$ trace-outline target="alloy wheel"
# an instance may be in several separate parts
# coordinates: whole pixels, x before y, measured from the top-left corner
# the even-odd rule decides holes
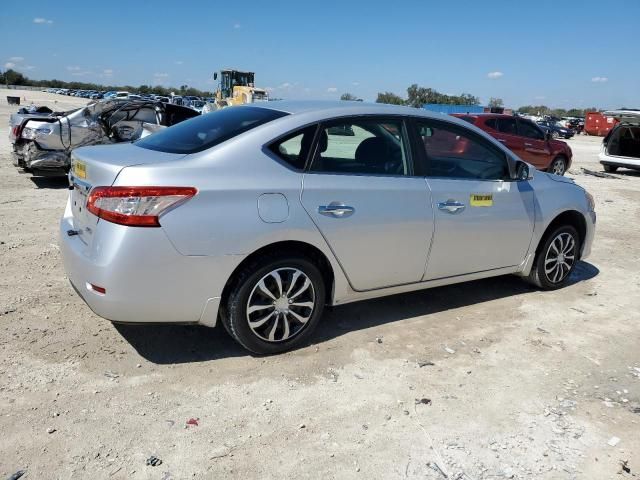
[[[561,159],[556,159],[553,164],[552,167],[552,172],[557,175],[563,175],[565,171],[565,164],[563,160]]]
[[[281,342],[289,339],[299,334],[306,326],[314,311],[316,299],[316,293],[312,282],[306,274],[297,268],[289,268],[285,267],[274,270],[261,278],[254,287],[249,295],[246,307],[246,317],[251,331],[262,340],[269,342]]]
[[[570,272],[575,262],[576,250],[576,242],[573,236],[569,233],[564,232],[557,235],[550,244],[547,250],[545,257],[544,266],[545,274],[548,280],[553,283],[558,283],[565,279]]]

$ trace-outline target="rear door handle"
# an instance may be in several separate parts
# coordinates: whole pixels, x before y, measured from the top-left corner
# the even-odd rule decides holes
[[[350,216],[356,211],[353,207],[337,202],[332,202],[328,205],[324,206],[318,206],[318,212],[322,215],[337,218],[345,218]]]
[[[506,144],[506,140],[504,139],[500,139],[498,138],[497,140],[502,143],[505,144]]]
[[[524,146],[527,147],[531,147],[534,146],[530,143],[524,143]]]
[[[459,213],[465,209],[465,205],[457,201],[453,200],[448,200],[445,202],[439,202],[437,205],[439,210],[445,211],[445,212],[453,214]]]

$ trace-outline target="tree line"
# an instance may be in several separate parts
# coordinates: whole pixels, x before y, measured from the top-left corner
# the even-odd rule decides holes
[[[104,85],[100,84],[76,81],[69,82],[55,79],[49,80],[37,80],[31,79],[19,72],[12,69],[9,69],[4,72],[0,72],[0,85],[34,86],[34,87],[82,90],[111,91],[123,91],[136,92],[144,94],[155,94],[164,96],[168,96],[172,92],[182,95],[187,95],[203,97],[209,97],[213,96],[212,92],[204,91],[185,85],[178,87],[166,87],[159,85],[154,86],[148,85],[141,85],[137,87],[129,85]]]
[[[480,105],[480,99],[473,95],[467,93],[463,93],[459,95],[451,95],[443,94],[431,88],[420,87],[416,84],[412,84],[407,90],[407,97],[404,98],[391,92],[379,92],[377,96],[376,102],[379,103],[410,106],[420,108],[426,104],[447,104],[470,105]],[[569,116],[580,117],[585,117],[585,112],[592,111],[600,111],[595,107],[583,109],[575,108],[568,109],[556,108],[551,108],[543,105],[535,106],[527,105],[518,108],[517,112],[522,114],[535,115],[550,115],[558,117],[565,117]],[[503,107],[505,102],[500,98],[491,97],[487,105],[489,107]],[[345,93],[341,98],[345,101],[357,98],[349,93]]]

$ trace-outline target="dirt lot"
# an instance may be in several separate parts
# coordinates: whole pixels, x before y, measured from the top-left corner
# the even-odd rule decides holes
[[[266,358],[249,356],[221,330],[196,327],[117,327],[93,314],[73,291],[63,273],[56,230],[67,197],[66,182],[20,174],[10,163],[6,121],[15,107],[6,106],[4,89],[0,92],[0,429],[0,478],[24,469],[28,479],[92,478],[135,479],[238,478],[488,479],[493,478],[562,479],[640,478],[640,180],[640,174],[617,174],[614,180],[581,174],[581,167],[602,170],[596,160],[600,138],[580,137],[569,141],[576,155],[571,175],[597,198],[598,226],[592,257],[578,266],[570,286],[557,292],[537,292],[513,276],[429,290],[335,308],[327,314],[316,335],[317,343],[292,353]],[[84,103],[73,98],[34,92],[19,92],[28,98],[64,109]],[[152,454],[163,461],[156,467],[144,464]],[[193,417],[199,425],[186,425]]]

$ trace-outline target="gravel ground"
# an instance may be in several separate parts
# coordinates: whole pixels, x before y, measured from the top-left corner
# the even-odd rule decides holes
[[[10,163],[7,123],[10,112],[3,89],[0,93],[0,432],[0,478],[25,469],[27,479],[95,478],[128,479],[240,478],[521,479],[612,479],[640,477],[640,231],[640,174],[628,173],[605,179],[582,174],[581,167],[602,170],[596,160],[600,138],[579,137],[569,141],[576,155],[569,175],[595,195],[599,222],[592,257],[579,265],[569,286],[556,292],[536,292],[516,277],[504,277],[407,294],[330,309],[319,328],[314,344],[291,353],[265,358],[248,355],[221,330],[201,327],[118,327],[94,315],[73,291],[64,275],[57,243],[57,225],[67,197],[66,182],[19,173]],[[82,105],[82,100],[37,92],[19,92],[29,100],[65,108]],[[155,466],[146,464],[151,455],[162,461]]]

